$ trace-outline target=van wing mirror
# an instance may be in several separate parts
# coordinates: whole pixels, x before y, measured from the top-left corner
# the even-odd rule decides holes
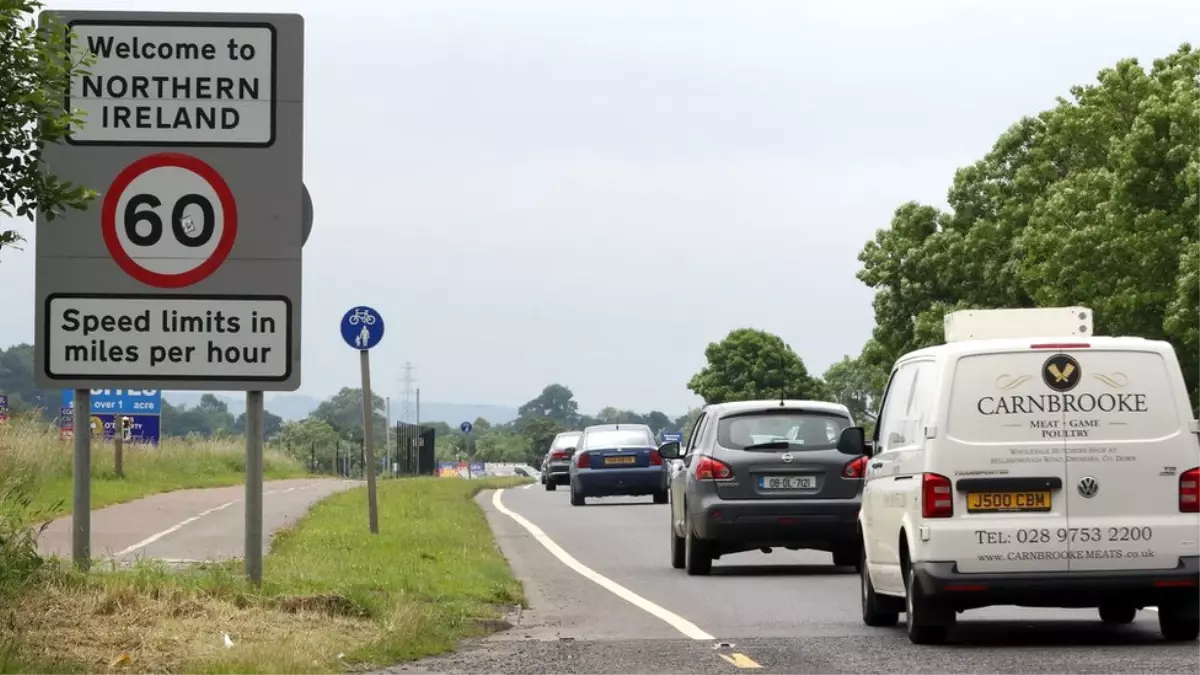
[[[659,455],[664,459],[674,460],[675,459],[679,459],[681,450],[679,441],[670,441],[660,445],[658,448]]]
[[[866,446],[864,429],[861,427],[849,427],[842,430],[838,440],[837,447],[838,451],[847,455],[858,456],[865,455],[867,450]]]

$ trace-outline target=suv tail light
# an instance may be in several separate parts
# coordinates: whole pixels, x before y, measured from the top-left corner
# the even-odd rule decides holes
[[[558,460],[567,459],[568,455],[565,451],[555,450],[550,453],[551,459]]]
[[[657,449],[651,449],[649,453],[649,462],[651,466],[661,466],[663,463],[662,457]]]
[[[953,516],[953,505],[952,488],[950,480],[944,476],[932,473],[924,473],[922,479],[922,514],[924,518],[947,518]]]
[[[862,479],[865,474],[868,458],[865,456],[861,456],[852,460],[845,465],[842,474],[843,478],[854,479]]]
[[[577,468],[590,468],[590,454],[586,452],[580,452],[576,460],[576,464]]]
[[[1194,513],[1200,512],[1200,467],[1195,467],[1181,473],[1179,480],[1179,512]]]
[[[733,478],[733,472],[730,466],[720,461],[707,456],[701,456],[696,467],[696,475],[699,480],[729,480]]]

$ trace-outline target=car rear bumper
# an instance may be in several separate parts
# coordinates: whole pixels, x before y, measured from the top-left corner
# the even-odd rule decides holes
[[[1195,608],[1200,587],[1200,556],[1183,556],[1175,569],[1057,572],[959,573],[954,562],[913,562],[913,571],[923,595],[964,607],[978,607],[1003,604],[1040,607],[1096,607],[1108,603],[1149,607],[1181,603]]]
[[[581,493],[585,496],[599,496],[642,495],[665,491],[667,487],[666,473],[661,466],[639,468],[597,469],[576,471],[574,482],[578,484]]]
[[[825,548],[845,544],[858,544],[857,521],[860,500],[725,500],[711,498],[703,501],[700,509],[690,513],[693,527],[700,539],[765,546],[797,545],[802,547]]]
[[[561,484],[566,484],[569,479],[570,464],[567,462],[560,462],[547,465],[545,472],[547,480],[552,480]]]

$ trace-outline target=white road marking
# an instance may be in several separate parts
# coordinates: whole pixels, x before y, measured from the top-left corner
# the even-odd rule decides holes
[[[532,483],[530,484],[526,485],[521,489],[523,489],[527,490],[532,488],[536,485]]]
[[[151,544],[160,539],[179,530],[189,524],[212,513],[219,511],[237,503],[237,499],[204,511],[177,524],[169,528],[144,539],[116,553],[115,557],[123,556]]]
[[[516,522],[529,532],[537,541],[561,562],[582,576],[594,582],[614,594],[671,626],[687,637],[694,640],[715,640],[714,636],[700,629],[697,625],[620,585],[586,566],[573,557],[534,524],[519,514],[504,506],[501,496],[504,490],[500,489],[493,493],[492,503],[496,509]]]

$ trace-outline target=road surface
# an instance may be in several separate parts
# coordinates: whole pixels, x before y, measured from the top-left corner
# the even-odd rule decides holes
[[[1131,626],[1101,626],[1095,610],[1051,610],[992,608],[964,613],[950,645],[923,648],[910,644],[901,626],[891,629],[868,628],[859,620],[859,580],[851,570],[832,568],[830,554],[815,552],[744,553],[716,560],[711,577],[690,577],[669,565],[667,505],[653,505],[649,498],[591,500],[586,507],[570,507],[566,490],[549,492],[535,486],[481,494],[480,502],[512,567],[524,584],[532,608],[509,619],[516,627],[465,645],[456,653],[391,668],[386,673],[734,673],[744,670],[766,673],[1061,673],[1200,673],[1200,657],[1195,643],[1161,643],[1155,613],[1143,610]]]
[[[155,558],[171,563],[226,560],[242,557],[244,545],[244,485],[230,487],[186,490],[165,493],[93,511],[91,518],[91,552],[94,560],[114,559],[125,562],[140,558]],[[334,493],[360,485],[359,481],[335,479],[297,479],[266,482],[264,486],[263,511],[264,553],[268,550],[272,535],[301,517],[318,501]],[[39,550],[44,555],[55,555],[68,560],[71,556],[71,516],[66,516],[52,522],[39,538]]]

